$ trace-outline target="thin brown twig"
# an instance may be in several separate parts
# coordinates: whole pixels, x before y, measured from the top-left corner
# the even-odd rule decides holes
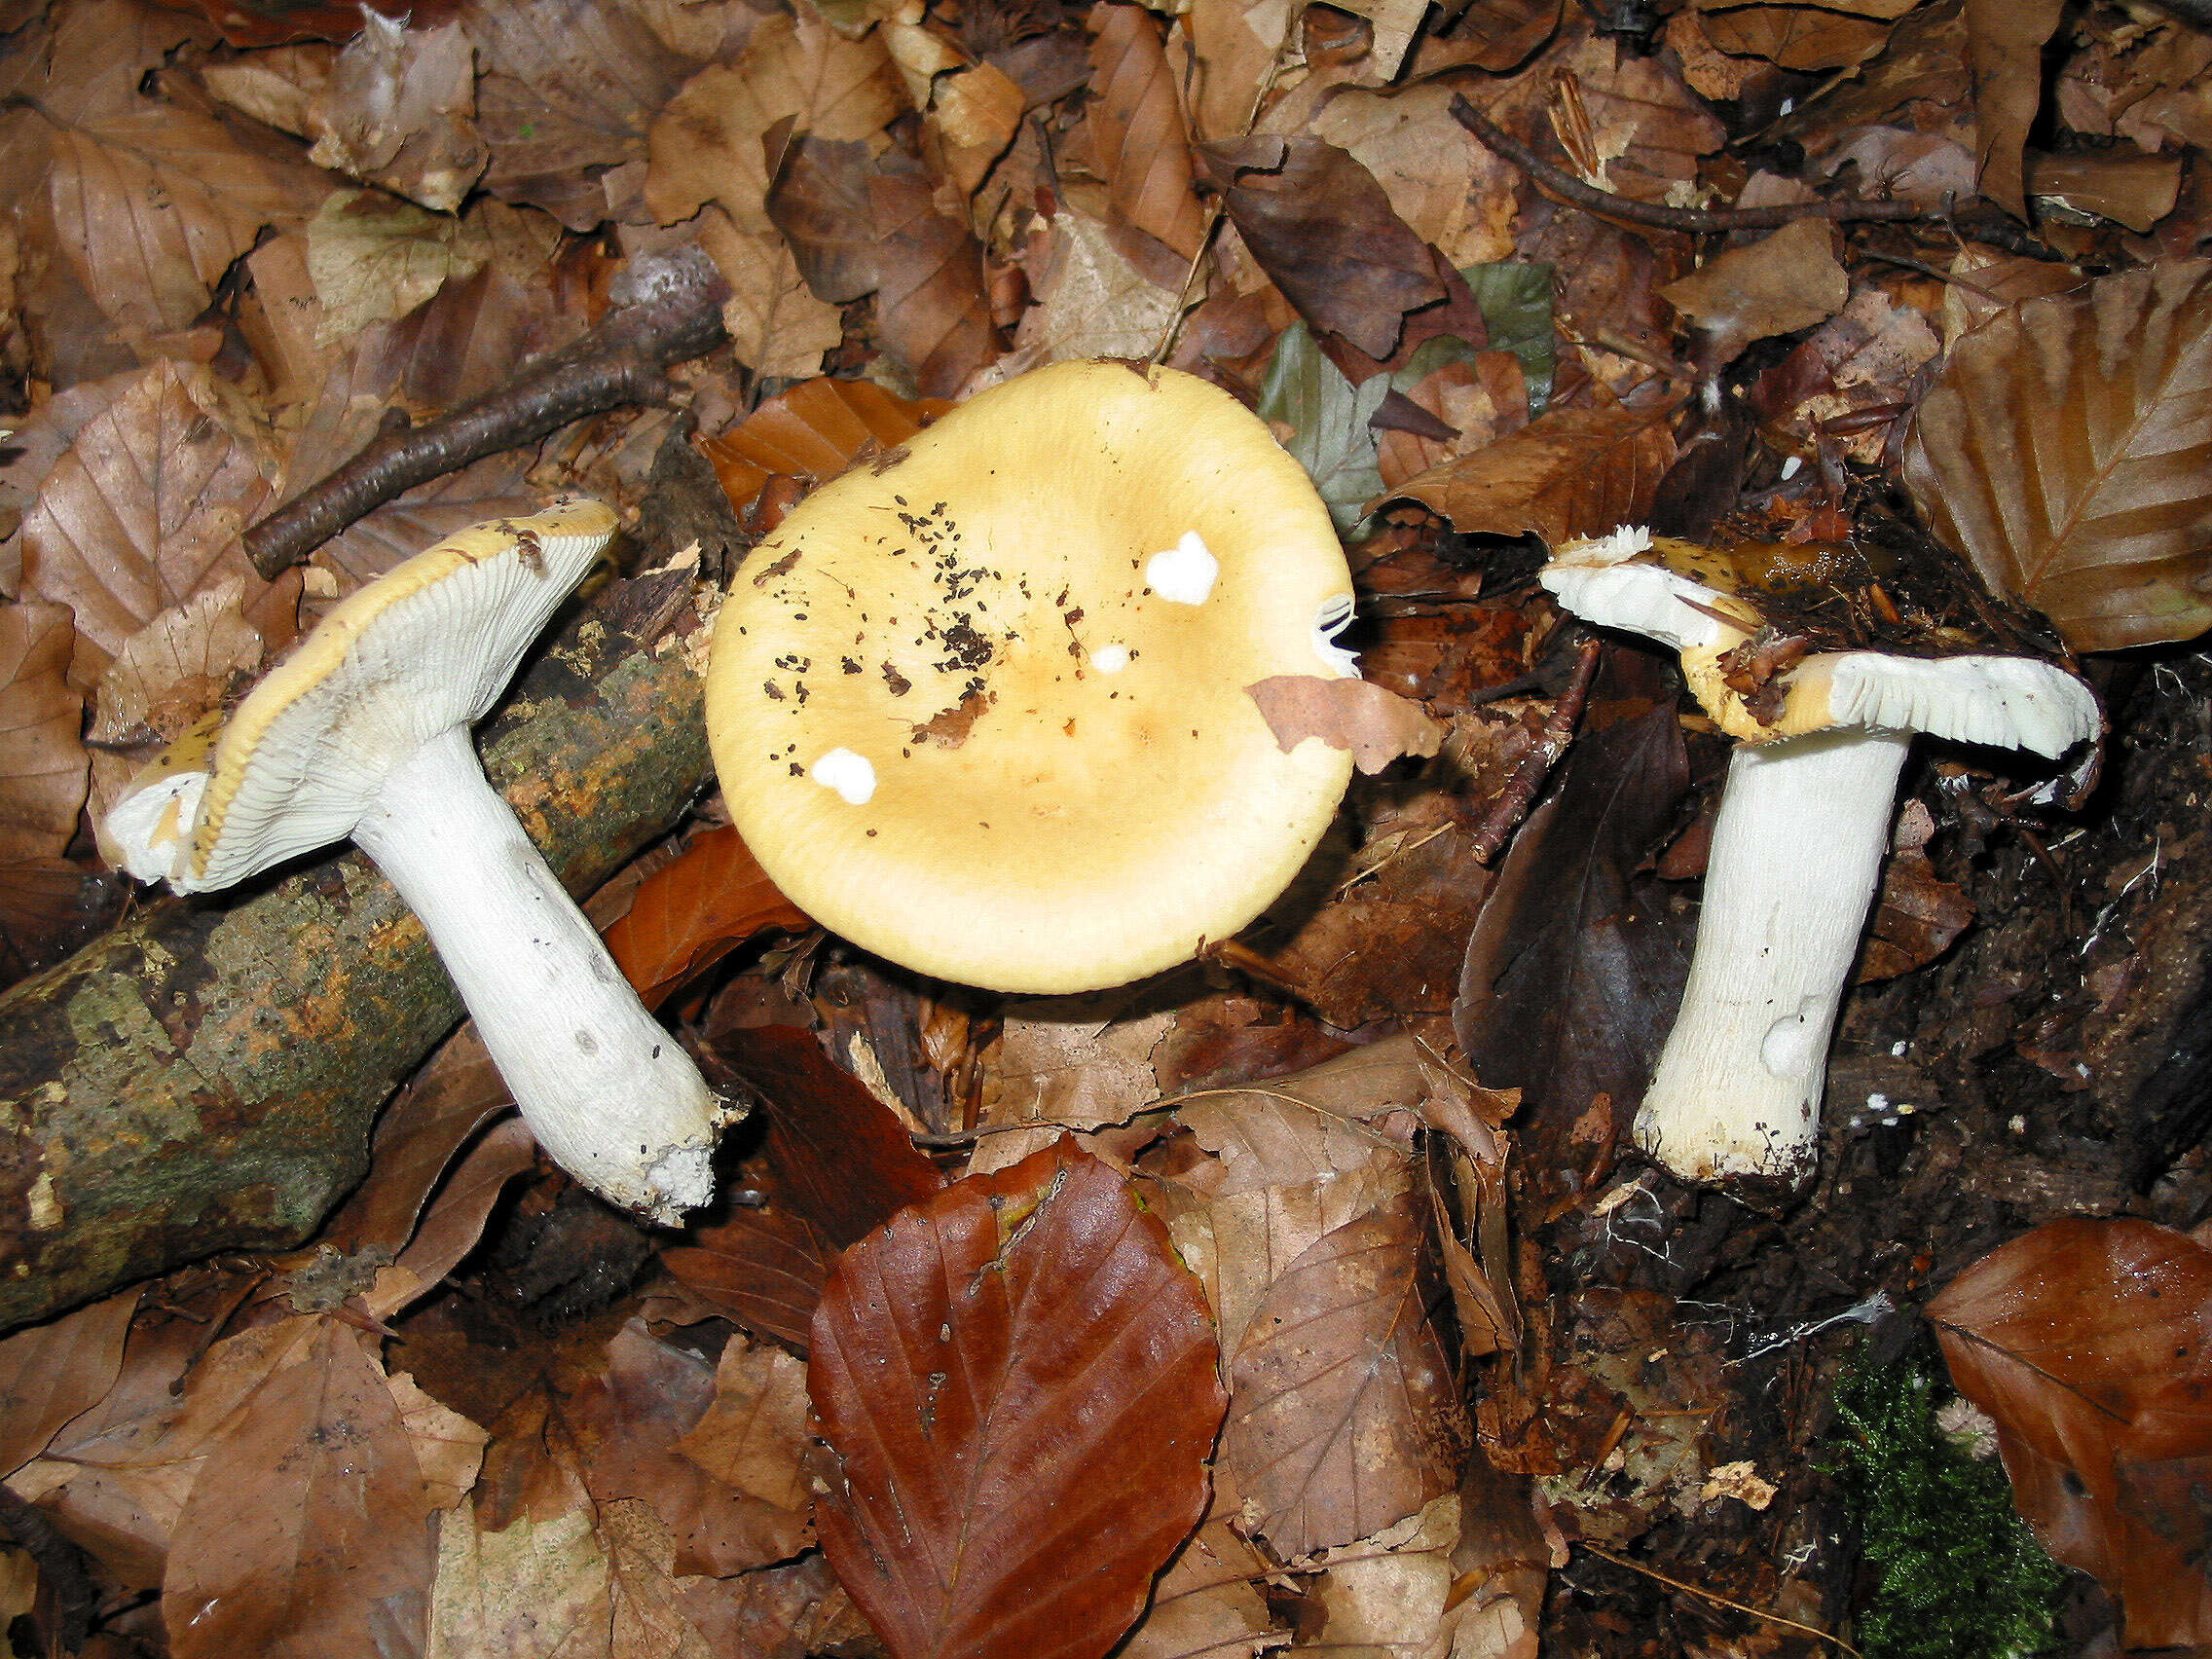
[[[1523,761],[1474,831],[1470,849],[1474,858],[1485,866],[1493,860],[1526,817],[1550,771],[1569,745],[1596,675],[1602,651],[1602,641],[1592,637],[1581,644],[1573,676],[1539,733],[1534,749]]]
[[[1949,204],[1935,206],[1899,200],[1827,199],[1807,203],[1750,208],[1697,209],[1643,203],[1591,186],[1549,162],[1489,121],[1464,95],[1455,95],[1450,110],[1455,119],[1482,143],[1523,170],[1543,189],[1593,213],[1635,224],[1694,234],[1781,228],[1802,219],[1899,221],[1942,221],[1952,216]]]
[[[669,364],[707,352],[725,338],[719,308],[729,291],[706,256],[684,246],[648,262],[637,261],[626,278],[633,297],[573,344],[548,354],[483,398],[415,428],[388,422],[355,457],[246,532],[243,548],[257,571],[269,580],[367,513],[412,488],[492,455],[536,441],[576,420],[619,407],[667,401],[673,389],[664,373]]]
[[[1856,1659],[1862,1659],[1861,1651],[1840,1637],[1782,1615],[1751,1606],[1668,1575],[1582,1539],[1576,1546],[1604,1561],[1641,1574],[1667,1586],[1761,1620],[1802,1633],[1830,1643]]]

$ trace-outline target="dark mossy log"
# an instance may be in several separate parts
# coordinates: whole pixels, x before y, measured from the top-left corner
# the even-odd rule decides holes
[[[364,857],[337,846],[327,856],[230,893],[158,901],[74,956],[0,996],[0,1328],[35,1319],[208,1253],[295,1245],[365,1172],[372,1119],[393,1088],[461,1017],[461,1006],[418,922]],[[689,608],[682,577],[657,573],[610,590],[540,655],[481,737],[488,772],[572,892],[592,887],[675,820],[709,775],[697,673],[685,642],[655,638],[662,615]]]

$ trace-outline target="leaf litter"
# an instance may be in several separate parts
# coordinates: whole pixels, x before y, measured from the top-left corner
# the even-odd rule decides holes
[[[1188,6],[468,0],[395,19],[83,0],[24,15],[1,55],[10,442],[0,569],[0,922],[11,973],[55,961],[122,903],[88,822],[144,758],[228,700],[345,593],[435,536],[567,486],[665,508],[656,457],[693,440],[749,533],[843,466],[873,462],[992,378],[1077,355],[1155,356],[1214,379],[1269,420],[1352,545],[1365,680],[1255,687],[1280,739],[1351,746],[1369,776],[1293,893],[1193,971],[1124,997],[1041,1005],[912,980],[809,929],[709,809],[601,906],[621,966],[755,1114],[723,1151],[722,1201],[679,1235],[651,1235],[597,1207],[536,1160],[470,1034],[446,1045],[383,1118],[358,1190],[311,1238],[196,1263],[0,1341],[9,1490],[67,1545],[36,1555],[43,1638],[167,1652],[1080,1653],[1808,1651],[1863,1613],[1842,1493],[1815,1455],[1836,1368],[1866,1318],[1877,1358],[1918,1339],[1877,1306],[1927,1307],[1959,1390],[1988,1412],[2021,1509],[2081,1579],[2079,1618],[2133,1644],[2212,1641],[2195,1510],[2202,1122],[2189,1110],[2212,845],[2197,836],[2212,528],[2205,498],[2202,41],[2164,15],[1978,4],[1703,5],[1608,32],[1555,5]],[[1830,1130],[1818,1182],[1778,1206],[1685,1191],[1638,1161],[1624,1132],[1673,1011],[1722,754],[1653,660],[1613,645],[1565,760],[1534,772],[1576,644],[1529,580],[1535,549],[1672,513],[1801,564],[1823,622],[1981,631],[2023,649],[2147,652],[2100,667],[2119,759],[2102,802],[2054,825],[2026,804],[2036,780],[1962,751],[1916,769],[1830,1081]],[[240,532],[406,417],[499,398],[517,365],[583,335],[624,261],[695,241],[723,276],[729,346],[678,371],[682,417],[617,411],[415,489],[272,582],[244,561]],[[1505,155],[1451,113],[1462,95],[1535,160]],[[685,650],[713,601],[678,596]]]

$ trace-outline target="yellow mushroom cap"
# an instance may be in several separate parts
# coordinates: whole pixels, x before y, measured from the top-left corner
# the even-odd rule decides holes
[[[1303,471],[1256,418],[1221,389],[1176,370],[1079,361],[1040,369],[977,395],[881,461],[862,465],[818,490],[749,558],[719,616],[708,681],[709,737],[734,823],[778,886],[831,931],[916,971],[998,990],[1060,993],[1120,983],[1173,965],[1244,926],[1290,882],[1324,831],[1349,780],[1349,755],[1311,739],[1284,755],[1245,688],[1271,676],[1341,674],[1319,629],[1349,614],[1350,576],[1326,511]]]
[[[171,884],[181,892],[221,889],[286,859],[350,836],[388,772],[434,733],[481,720],[506,686],[527,648],[610,538],[618,522],[612,510],[597,500],[563,498],[535,515],[496,520],[463,531],[402,563],[344,601],[238,706],[216,744],[190,851]]]

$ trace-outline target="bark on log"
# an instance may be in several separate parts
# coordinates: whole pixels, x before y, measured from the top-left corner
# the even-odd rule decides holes
[[[0,1328],[35,1319],[221,1249],[278,1249],[300,1242],[365,1171],[372,1120],[394,1087],[461,1017],[461,1004],[414,916],[361,855],[340,848],[311,866],[236,892],[161,903],[0,999]],[[674,820],[709,774],[697,676],[677,640],[648,645],[670,602],[682,603],[683,578],[662,573],[612,589],[537,660],[483,735],[487,769],[571,891],[592,887]]]

